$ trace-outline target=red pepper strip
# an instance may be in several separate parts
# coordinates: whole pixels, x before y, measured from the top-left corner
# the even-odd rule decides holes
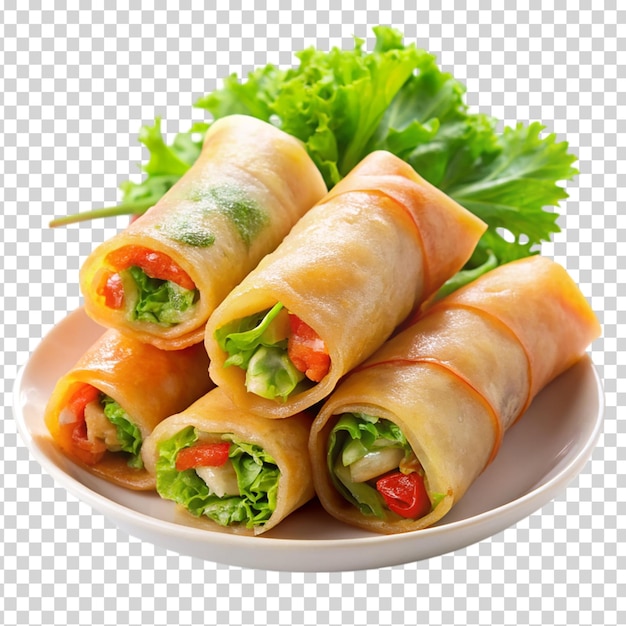
[[[200,443],[180,450],[177,455],[175,464],[177,471],[183,471],[194,468],[210,466],[215,467],[224,465],[228,459],[230,443],[226,442],[221,443]]]
[[[330,365],[330,356],[324,342],[312,328],[295,315],[289,314],[291,334],[288,341],[288,355],[290,360],[299,371],[304,372],[309,379],[315,382],[321,381],[329,371]]]
[[[84,421],[84,411],[87,404],[96,400],[101,392],[90,384],[84,384],[72,395],[67,404],[67,408],[75,417],[75,422]]]
[[[134,266],[138,266],[150,277],[171,281],[186,289],[192,290],[196,288],[195,284],[189,275],[165,253],[140,246],[128,245],[114,250],[107,255],[106,262],[119,271]]]
[[[107,273],[104,276],[100,284],[97,289],[97,293],[105,298],[105,305],[110,308],[117,309],[122,308],[124,301],[124,290],[121,276],[117,273]]]
[[[417,471],[407,474],[397,471],[381,477],[376,483],[377,490],[383,497],[389,509],[402,517],[414,519],[419,518],[430,512],[432,506],[425,487],[423,478]]]
[[[89,441],[87,437],[87,430],[84,413],[86,405],[96,400],[100,393],[95,387],[85,384],[72,395],[67,404],[67,408],[75,418],[74,422],[59,424],[60,431],[61,445],[70,449],[74,457],[88,465],[94,465],[100,461],[106,451],[106,447],[103,442]]]

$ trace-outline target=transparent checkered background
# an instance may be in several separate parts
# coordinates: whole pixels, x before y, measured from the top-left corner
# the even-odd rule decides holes
[[[0,186],[2,361],[4,418],[0,423],[1,583],[0,606],[4,624],[292,624],[626,624],[626,589],[616,573],[626,571],[626,455],[624,323],[626,318],[626,256],[616,248],[626,240],[626,209],[621,195],[626,187],[626,11],[614,0],[521,0],[496,10],[485,0],[457,2],[382,3],[384,10],[359,0],[336,3],[301,0],[294,2],[189,2],[133,1],[116,10],[79,10],[79,1],[4,0],[0,28]],[[167,134],[186,129],[203,114],[191,104],[232,71],[241,75],[269,61],[285,67],[294,63],[292,52],[310,45],[352,47],[353,34],[372,42],[371,25],[395,25],[412,41],[436,54],[443,67],[467,84],[469,104],[506,122],[541,120],[579,155],[580,176],[568,186],[570,197],[562,206],[561,231],[544,251],[567,267],[601,318],[605,335],[593,345],[592,356],[605,382],[607,408],[604,432],[589,464],[569,488],[541,510],[496,536],[451,554],[399,567],[345,573],[295,574],[228,567],[180,556],[129,536],[56,485],[31,457],[19,438],[10,410],[13,380],[45,332],[81,302],[76,278],[80,264],[95,244],[114,234],[120,225],[113,220],[51,231],[46,225],[51,216],[116,202],[118,183],[130,177],[139,181],[138,163],[145,157],[136,139],[139,126],[161,116]]]

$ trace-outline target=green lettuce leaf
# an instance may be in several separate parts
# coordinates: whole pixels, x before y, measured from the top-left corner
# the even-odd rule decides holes
[[[188,290],[171,281],[150,277],[140,267],[132,266],[126,270],[120,272],[124,286],[124,290],[127,298],[130,302],[128,315],[132,321],[140,321],[153,323],[166,327],[175,325],[183,321],[186,315],[198,299],[198,289]]]
[[[473,163],[477,156],[488,150],[495,139],[495,121],[481,114],[469,114],[464,98],[466,88],[450,74],[443,72],[438,68],[435,58],[429,55],[409,78],[388,108],[369,146],[370,150],[387,150],[411,164],[421,176],[437,187],[445,187],[454,165],[463,160],[469,160]]]
[[[296,54],[301,64],[296,68],[287,72],[272,107],[281,129],[301,139],[305,144],[310,155],[324,176],[327,186],[331,187],[343,177],[369,152],[368,145],[393,99],[417,67],[431,56],[413,45],[403,46],[400,34],[391,29],[376,28],[376,46],[369,55],[363,51],[363,40],[356,38],[354,50],[348,51],[333,48],[329,53],[310,48]]]
[[[230,437],[232,444],[229,456],[234,467],[238,478],[238,484],[242,499],[246,504],[247,517],[251,526],[261,524],[267,521],[276,507],[280,472],[273,458],[258,446]]]
[[[261,346],[274,346],[278,344],[286,346],[287,330],[282,323],[278,328],[273,323],[284,309],[282,303],[278,303],[270,309],[241,319],[235,320],[215,331],[215,338],[223,351],[229,354],[229,358],[225,361],[225,366],[234,365],[246,369],[255,351]]]
[[[284,81],[286,72],[270,64],[249,73],[245,82],[240,81],[236,74],[232,74],[224,80],[222,89],[217,90],[202,97],[196,101],[195,106],[209,111],[214,119],[236,114],[249,115],[265,121],[269,122],[273,115],[273,104]]]
[[[175,501],[197,517],[204,515],[221,525],[242,524],[250,528],[266,523],[275,510],[280,472],[273,458],[258,446],[238,440],[231,435],[223,435],[223,439],[231,441],[229,456],[237,475],[239,489],[241,495],[219,497],[211,493],[205,482],[191,469],[180,472],[175,468],[176,456],[180,450],[194,444],[198,439],[198,433],[194,427],[189,426],[167,440],[158,444],[159,455],[156,466],[156,479],[157,491],[162,497]]]
[[[507,127],[498,138],[497,151],[491,158],[467,167],[464,175],[457,173],[454,182],[446,187],[445,191],[458,202],[485,221],[490,227],[479,246],[484,250],[491,250],[502,263],[538,253],[541,242],[550,240],[551,235],[561,230],[557,223],[558,213],[544,209],[549,206],[556,207],[568,194],[556,182],[572,178],[578,172],[572,165],[577,158],[567,152],[568,146],[567,142],[557,142],[554,133],[541,138],[544,127],[539,122],[526,126],[519,124],[514,128]],[[506,234],[510,234],[512,240],[505,239]]]
[[[305,375],[296,368],[288,357],[287,348],[289,329],[288,314],[282,303],[278,303],[269,310],[231,322],[215,331],[215,337],[219,346],[229,355],[223,366],[238,366],[246,371],[246,387],[248,391],[264,398],[286,400],[304,379]]]
[[[114,399],[107,395],[103,394],[101,400],[103,407],[104,413],[108,420],[116,427],[117,435],[122,451],[129,453],[131,455],[128,462],[129,466],[139,469],[143,468],[143,462],[140,453],[143,441],[142,435],[139,429],[131,420],[127,413]]]
[[[475,280],[479,277],[498,266],[499,262],[496,256],[491,250],[487,250],[487,257],[483,262],[472,266],[470,262],[466,268],[461,270],[455,274],[452,278],[448,279],[435,295],[434,300],[438,300],[455,291],[461,287]],[[479,251],[475,251],[474,258],[476,257]]]
[[[346,466],[358,460],[375,449],[381,447],[381,441],[389,442],[385,444],[403,448],[410,453],[410,447],[404,435],[399,427],[389,420],[382,420],[376,417],[360,413],[347,413],[340,417],[332,432],[346,431],[349,436],[342,450],[341,461]]]
[[[154,126],[142,126],[139,135],[139,141],[145,145],[149,152],[150,156],[148,163],[143,166],[143,170],[150,175],[156,176],[167,174],[182,176],[196,159],[199,153],[197,147],[188,135],[177,135],[171,146],[167,146],[163,138],[161,130],[161,118],[156,118]]]

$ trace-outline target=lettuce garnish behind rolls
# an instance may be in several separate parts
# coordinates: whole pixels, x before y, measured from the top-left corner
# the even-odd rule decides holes
[[[375,44],[371,53],[364,50],[364,41],[356,37],[353,50],[307,48],[294,54],[298,62],[293,68],[281,69],[270,64],[255,70],[242,79],[234,73],[224,80],[222,87],[200,98],[194,105],[207,111],[214,120],[234,114],[245,114],[267,121],[302,140],[330,190],[364,157],[375,150],[387,150],[411,164],[419,174],[490,225],[467,264],[445,287],[447,293],[501,264],[538,253],[541,245],[560,230],[554,209],[568,195],[560,183],[572,179],[577,173],[567,142],[557,142],[555,134],[543,134],[545,127],[539,122],[500,129],[497,119],[470,110],[465,100],[465,86],[438,67],[436,57],[411,43],[404,43],[402,34],[391,27],[374,26]],[[163,139],[158,118],[154,125],[142,127],[139,138],[149,151],[145,180],[138,184],[129,182],[122,184],[123,198],[119,206],[56,219],[54,225],[109,215],[140,214],[155,203],[187,170],[199,154],[202,137],[212,122],[194,124],[188,131],[178,133],[170,144]]]

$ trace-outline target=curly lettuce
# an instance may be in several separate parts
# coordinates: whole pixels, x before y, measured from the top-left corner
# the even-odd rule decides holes
[[[171,438],[158,444],[159,457],[156,466],[156,482],[157,490],[162,497],[177,502],[196,517],[205,516],[223,526],[240,523],[250,529],[268,522],[276,507],[280,472],[273,458],[257,445],[242,441],[229,434],[222,435],[223,439],[231,442],[229,460],[235,469],[240,495],[228,495],[221,497],[215,495],[193,469],[178,471],[175,466],[178,453],[181,449],[193,445],[198,439],[198,432],[192,425],[182,430]]]
[[[139,266],[133,266],[119,273],[124,284],[126,297],[129,302],[128,309],[128,316],[133,321],[154,323],[164,327],[169,327],[181,323],[185,318],[188,312],[198,300],[199,294],[197,289],[186,289],[171,281],[150,277]]]
[[[103,394],[101,400],[104,413],[107,418],[116,428],[117,438],[122,451],[129,453],[128,466],[138,469],[143,469],[143,462],[141,456],[141,449],[143,442],[143,438],[140,430],[132,421],[130,417],[124,409],[114,399],[107,395]]]
[[[343,178],[361,159],[374,150],[387,150],[406,161],[422,176],[486,222],[489,227],[466,266],[445,288],[448,292],[500,264],[540,252],[541,245],[559,231],[557,207],[568,196],[562,184],[577,174],[567,142],[559,142],[541,123],[519,124],[499,131],[496,119],[470,110],[465,100],[466,88],[449,73],[441,71],[434,56],[410,43],[406,45],[400,32],[387,26],[374,26],[375,46],[367,53],[363,40],[355,37],[353,50],[308,48],[295,53],[297,65],[285,70],[269,65],[255,69],[242,79],[232,73],[220,88],[200,98],[194,105],[205,110],[212,119],[176,136],[170,145],[165,143],[160,132],[160,119],[151,127],[143,127],[139,137],[150,153],[142,184],[124,183],[122,203],[117,207],[70,216],[53,221],[53,225],[98,217],[146,211],[188,168],[199,155],[203,134],[214,120],[233,114],[247,114],[268,122],[301,140],[330,188]]]

